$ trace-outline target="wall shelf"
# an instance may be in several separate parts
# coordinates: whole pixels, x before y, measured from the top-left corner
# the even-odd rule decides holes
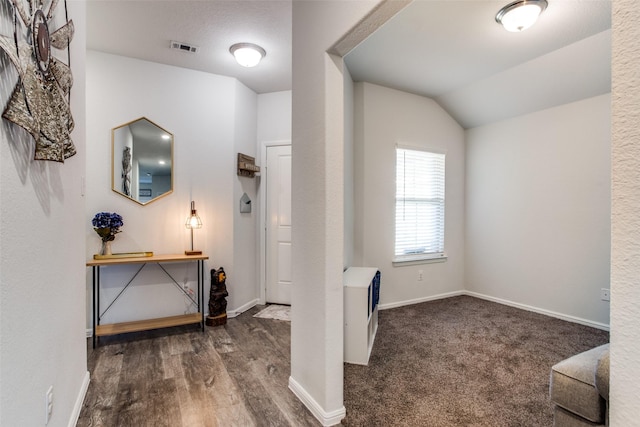
[[[237,175],[242,176],[253,178],[255,175],[260,173],[260,167],[255,164],[255,158],[238,152],[238,160]]]

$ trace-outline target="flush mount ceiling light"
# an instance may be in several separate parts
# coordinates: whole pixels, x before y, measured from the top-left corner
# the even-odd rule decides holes
[[[250,43],[238,43],[231,46],[229,50],[234,56],[237,62],[241,65],[245,67],[253,67],[257,65],[266,54],[265,50],[261,47],[257,45]]]
[[[495,18],[497,22],[502,24],[507,31],[514,32],[520,32],[532,26],[537,20],[539,16],[546,8],[548,4],[546,0],[520,0],[509,4],[501,9],[497,14]]]

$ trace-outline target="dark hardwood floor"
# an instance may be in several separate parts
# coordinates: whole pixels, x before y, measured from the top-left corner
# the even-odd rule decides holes
[[[317,421],[288,388],[290,357],[290,322],[252,317],[264,306],[258,306],[229,321],[225,326],[207,327],[203,334],[196,325],[101,338],[99,346],[94,350],[88,342],[88,362],[91,380],[77,426],[155,426],[185,427],[214,426],[320,426]]]

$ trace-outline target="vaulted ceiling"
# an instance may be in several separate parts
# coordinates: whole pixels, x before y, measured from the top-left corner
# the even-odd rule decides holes
[[[520,33],[509,33],[495,22],[495,14],[509,0],[415,0],[344,58],[355,81],[367,81],[433,98],[466,128],[610,92],[611,1],[548,0],[549,6],[534,26]],[[203,1],[144,1],[92,0],[87,3],[87,47],[91,49],[217,74],[235,77],[259,94],[291,89],[292,40],[291,33],[292,1],[257,0]],[[263,47],[268,53],[258,68],[244,68],[238,65],[228,50],[231,44],[250,41]],[[194,54],[168,48],[172,40],[198,46],[199,52]]]
[[[549,5],[534,26],[520,33],[510,33],[495,21],[495,15],[509,0],[434,1],[418,0],[413,2],[345,57],[354,80],[367,81],[433,98],[464,127],[468,128],[610,92],[611,83],[611,5],[609,1],[548,0]]]

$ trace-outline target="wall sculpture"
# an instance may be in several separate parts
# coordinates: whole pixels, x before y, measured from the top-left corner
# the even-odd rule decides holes
[[[65,24],[53,32],[49,32],[49,27],[53,22],[59,0],[51,0],[46,7],[42,0],[35,0],[24,3],[20,0],[10,0],[14,10],[14,37],[0,36],[0,46],[18,71],[19,79],[7,104],[2,115],[3,118],[25,129],[35,139],[35,148],[34,159],[62,162],[75,154],[76,150],[70,135],[74,127],[69,102],[70,91],[73,83],[73,79],[70,67],[69,45],[74,33],[73,21],[68,19],[66,0],[64,4]],[[53,56],[52,47],[60,51],[67,50],[67,64]]]

